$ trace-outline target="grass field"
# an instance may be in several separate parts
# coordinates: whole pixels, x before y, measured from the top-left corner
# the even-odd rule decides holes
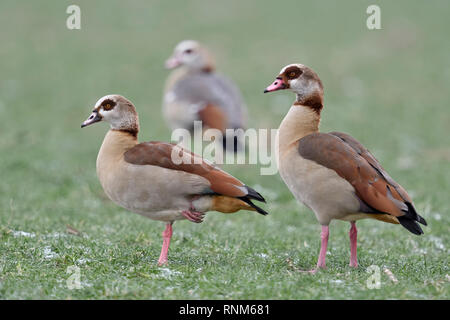
[[[27,1],[1,0],[0,8],[0,299],[368,299],[450,299],[449,245],[450,241],[450,113],[449,109],[450,65],[450,3],[446,1],[237,1],[138,1],[130,3],[117,1]],[[419,212],[430,223],[422,237],[414,236],[400,226],[373,221],[359,221],[359,269],[348,268],[349,250],[348,223],[334,222],[331,226],[327,269],[313,276],[297,272],[314,266],[318,255],[320,227],[311,211],[297,203],[278,176],[259,176],[259,166],[225,166],[226,170],[257,189],[267,198],[270,215],[265,218],[250,211],[227,215],[212,212],[198,225],[185,221],[176,223],[167,268],[156,267],[162,241],[163,223],[149,220],[119,208],[106,198],[96,176],[95,163],[97,153],[107,128],[104,124],[81,130],[80,125],[87,117],[97,99],[106,94],[119,93],[131,99],[137,106],[141,121],[140,140],[169,140],[170,132],[162,120],[161,105],[163,84],[168,73],[162,65],[177,42],[188,37],[206,43],[216,55],[219,69],[235,80],[240,87],[250,111],[250,128],[276,128],[295,97],[289,93],[261,94],[283,66],[292,62],[304,63],[317,71],[325,86],[325,104],[321,129],[348,132],[367,146],[396,180],[409,191]],[[366,7],[374,2],[381,6],[382,31],[366,29]],[[66,25],[66,7],[74,3],[81,6],[81,30],[67,30]],[[372,265],[380,266],[382,283],[379,289],[369,289],[366,283],[371,274],[365,270]],[[80,267],[81,289],[69,290],[66,283],[71,265]],[[395,283],[383,272],[388,268],[399,281]],[[68,225],[81,233],[75,236],[66,230]]]

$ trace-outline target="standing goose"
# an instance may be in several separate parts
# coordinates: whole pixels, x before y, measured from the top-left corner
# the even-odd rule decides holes
[[[214,62],[208,50],[195,41],[186,40],[179,43],[175,48],[173,54],[166,62],[166,68],[171,69],[179,68],[172,72],[166,83],[163,102],[163,113],[166,120],[172,130],[183,128],[192,130],[194,126],[194,121],[201,121],[205,129],[218,129],[223,135],[223,145],[226,149],[235,151],[243,149],[235,136],[229,138],[227,143],[225,136],[225,129],[244,129],[246,125],[247,110],[237,87],[227,78],[215,72]]]
[[[205,212],[214,210],[225,213],[232,213],[242,209],[256,211],[264,215],[265,211],[253,204],[252,200],[265,202],[264,198],[254,190],[195,154],[181,148],[176,145],[163,142],[151,142],[139,143],[137,137],[139,130],[139,121],[135,107],[130,101],[119,95],[108,95],[97,101],[91,115],[81,126],[82,128],[103,120],[109,123],[110,129],[105,137],[97,158],[97,173],[102,186],[107,196],[119,206],[152,219],[167,222],[163,236],[163,245],[158,263],[161,265],[167,263],[167,255],[172,233],[172,225],[175,220],[185,219],[197,223],[202,222]]]
[[[322,227],[321,236],[321,247],[317,265],[313,272],[320,268],[326,268],[325,262],[330,222],[334,219],[348,221],[352,224],[349,232],[351,247],[350,267],[357,267],[357,231],[355,221],[364,218],[370,218],[394,224],[400,224],[415,235],[424,233],[417,222],[426,225],[426,221],[416,212],[411,199],[405,190],[393,180],[371,153],[360,143],[348,134],[336,132],[324,133],[319,132],[320,117],[323,106],[323,87],[320,79],[314,71],[302,64],[291,64],[282,69],[274,82],[264,90],[265,93],[284,89],[289,89],[296,94],[296,100],[279,126],[279,165],[280,175],[297,200],[303,203],[314,212]]]

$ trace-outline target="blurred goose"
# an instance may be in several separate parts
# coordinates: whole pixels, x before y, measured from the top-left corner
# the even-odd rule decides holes
[[[348,221],[352,224],[349,233],[351,245],[350,266],[357,267],[357,231],[355,221],[360,219],[369,218],[395,224],[400,224],[412,233],[419,235],[424,233],[418,223],[426,225],[426,221],[416,212],[412,200],[402,186],[393,180],[371,153],[360,143],[348,134],[338,132],[320,133],[319,126],[323,102],[323,87],[320,79],[314,71],[302,64],[291,64],[282,69],[276,79],[264,92],[271,92],[288,88],[296,94],[296,100],[279,126],[279,168],[281,177],[295,197],[313,211],[322,227],[321,236],[321,248],[316,269],[326,267],[325,261],[329,231],[329,223],[334,219]]]
[[[224,148],[236,151],[242,147],[235,137],[230,137],[226,146],[225,129],[244,129],[246,124],[247,111],[238,88],[227,78],[215,72],[214,62],[208,50],[195,41],[186,40],[179,43],[175,48],[173,54],[166,62],[166,68],[171,69],[179,68],[172,72],[166,83],[163,102],[163,114],[171,129],[184,128],[192,131],[196,119],[202,121],[204,129],[212,128],[220,130],[224,135]]]
[[[82,128],[100,121],[107,121],[111,128],[106,135],[97,157],[97,173],[102,186],[107,196],[119,206],[152,219],[167,222],[163,236],[163,244],[159,264],[167,264],[167,257],[172,231],[172,225],[175,220],[185,219],[197,223],[202,222],[205,212],[214,210],[225,213],[231,213],[242,209],[256,211],[264,215],[265,211],[253,204],[252,200],[266,202],[261,195],[229,174],[217,168],[200,157],[173,144],[155,141],[143,143],[138,143],[139,122],[135,107],[129,100],[119,95],[109,95],[98,100],[91,115],[81,126]]]

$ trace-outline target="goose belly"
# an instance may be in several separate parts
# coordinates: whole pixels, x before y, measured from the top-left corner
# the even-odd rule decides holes
[[[280,159],[280,175],[297,200],[313,210],[319,222],[323,225],[328,225],[331,220],[336,219],[347,220],[350,216],[358,213],[360,204],[358,199],[351,184],[341,177],[333,170],[329,169],[314,162],[303,158],[296,152],[296,148],[292,148],[295,149],[289,154]]]
[[[181,212],[190,208],[191,203],[190,199],[193,194],[200,193],[205,189],[205,183],[204,178],[187,173],[149,165],[134,165],[123,162],[121,169],[113,170],[105,170],[108,172],[113,172],[113,174],[105,174],[100,168],[98,174],[101,176],[102,186],[107,196],[116,204],[128,210],[145,216],[154,220],[169,221],[184,219]]]

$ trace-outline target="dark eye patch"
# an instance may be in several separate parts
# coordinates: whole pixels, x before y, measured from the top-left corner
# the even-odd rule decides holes
[[[184,53],[189,54],[190,54],[194,51],[191,49],[186,49],[184,52]]]
[[[285,73],[286,77],[290,80],[298,78],[302,73],[302,70],[296,66],[292,66],[288,68],[287,68],[284,73]]]
[[[110,99],[107,99],[103,101],[101,105],[102,106],[104,110],[108,111],[113,109],[115,107],[116,103],[115,101],[114,103],[114,101]]]

